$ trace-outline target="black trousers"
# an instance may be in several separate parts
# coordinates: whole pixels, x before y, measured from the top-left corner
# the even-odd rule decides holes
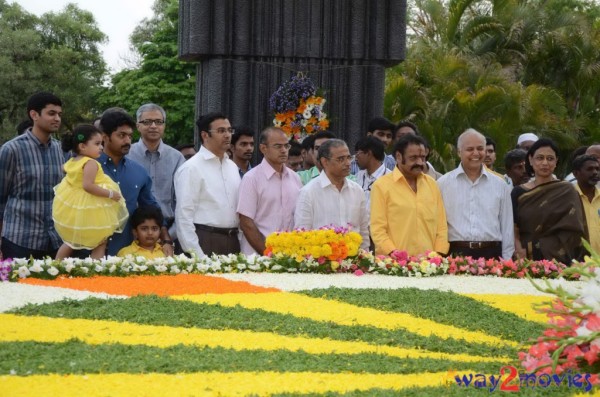
[[[450,249],[448,255],[451,256],[470,256],[475,259],[478,259],[482,257],[486,259],[499,259],[502,255],[502,246],[481,248],[470,248],[460,247],[453,246],[453,242],[450,242]],[[510,259],[509,257],[504,259]]]
[[[205,254],[210,255],[213,253],[220,255],[237,254],[241,251],[240,244],[237,233],[235,234],[228,235],[220,233],[203,230],[196,226],[196,235],[198,236],[199,244]]]

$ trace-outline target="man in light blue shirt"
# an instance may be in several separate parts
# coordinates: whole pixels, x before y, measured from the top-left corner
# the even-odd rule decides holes
[[[160,207],[152,192],[152,181],[147,171],[138,163],[125,157],[129,153],[131,146],[131,139],[135,125],[134,120],[127,114],[118,110],[104,113],[100,121],[101,128],[104,133],[104,152],[98,159],[105,174],[118,183],[130,215],[139,206],[151,206]],[[122,233],[116,233],[108,239],[107,250],[107,255],[116,255],[119,250],[131,244],[133,240],[130,221],[128,221]],[[171,241],[167,228],[163,226],[161,230],[161,241]],[[174,253],[172,244],[163,244],[163,250],[168,257]]]
[[[159,204],[167,226],[172,237],[175,230],[173,226],[174,222],[176,201],[174,185],[174,177],[176,170],[186,161],[181,152],[164,143],[162,139],[164,135],[166,122],[166,113],[163,108],[156,104],[149,103],[141,106],[136,112],[137,128],[141,135],[140,140],[132,145],[127,158],[133,159],[144,167],[152,180],[152,192]]]

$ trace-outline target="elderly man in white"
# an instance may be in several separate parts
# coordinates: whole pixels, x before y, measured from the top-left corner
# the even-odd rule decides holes
[[[468,129],[458,137],[457,147],[461,162],[457,168],[441,177],[437,182],[440,188],[447,216],[448,228],[448,238],[450,245],[449,254],[455,255],[490,258],[511,258],[514,252],[514,225],[510,189],[503,179],[490,171],[482,164],[485,157],[486,139],[482,134],[473,129]]]
[[[366,198],[363,190],[360,185],[346,178],[350,172],[350,163],[352,158],[345,142],[338,139],[330,139],[323,143],[319,148],[317,160],[321,163],[323,170],[319,175],[302,188],[296,206],[294,223],[296,228],[315,229],[329,225],[341,226],[352,225],[353,230],[359,233],[362,237],[361,248],[368,249],[370,241],[368,228],[369,222],[369,216],[366,205]]]

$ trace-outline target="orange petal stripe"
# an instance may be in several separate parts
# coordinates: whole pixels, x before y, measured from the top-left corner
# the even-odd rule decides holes
[[[201,294],[210,293],[214,294],[229,293],[260,293],[279,292],[277,288],[260,287],[241,281],[232,281],[216,277],[201,275],[165,275],[163,276],[142,276],[120,277],[101,276],[86,278],[58,278],[54,280],[47,280],[31,278],[19,280],[20,283],[35,285],[58,287],[94,292],[102,292],[110,294],[131,296],[152,294],[160,296],[166,296],[188,294]]]

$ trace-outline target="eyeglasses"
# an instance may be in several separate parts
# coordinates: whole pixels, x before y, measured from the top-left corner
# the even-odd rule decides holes
[[[287,143],[288,144],[277,144],[269,145],[272,147],[276,149],[277,150],[282,150],[280,149],[285,148],[287,150],[291,148],[291,144]]]
[[[138,122],[146,126],[150,126],[153,124],[158,125],[156,126],[161,126],[165,124],[165,121],[160,119],[145,119],[147,120],[142,120]]]
[[[326,158],[329,160],[333,160],[341,164],[342,164],[345,162],[351,162],[352,160],[352,156],[348,155],[349,156],[342,156],[335,158]]]
[[[219,134],[231,133],[231,134],[235,133],[235,129],[230,127],[231,128],[226,128],[222,127],[215,130],[208,130],[208,132],[215,132]]]

